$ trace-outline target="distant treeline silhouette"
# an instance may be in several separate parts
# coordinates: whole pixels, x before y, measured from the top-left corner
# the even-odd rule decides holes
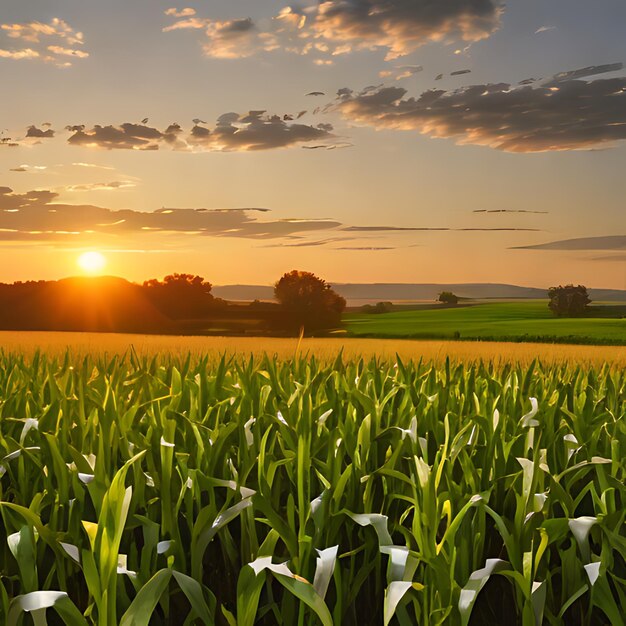
[[[162,280],[154,279],[137,284],[115,277],[76,277],[53,281],[31,281],[0,284],[0,330],[80,331],[156,333],[256,334],[295,333],[304,327],[306,333],[338,326],[346,303],[325,281],[308,272],[294,271],[284,275],[275,285],[276,302],[260,302],[244,303],[228,302],[212,295],[212,285],[200,276],[189,274],[170,274]]]

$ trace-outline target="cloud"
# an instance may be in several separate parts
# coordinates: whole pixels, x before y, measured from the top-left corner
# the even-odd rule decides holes
[[[503,4],[497,0],[439,0],[435,2],[427,0],[328,0],[319,4],[316,12],[312,17],[312,31],[319,37],[327,41],[347,45],[352,49],[367,48],[384,48],[388,50],[386,58],[391,59],[411,53],[426,42],[461,39],[470,42],[487,38],[499,25]]]
[[[613,146],[616,142],[626,139],[626,78],[599,79],[592,81],[573,79],[572,76],[599,70],[604,71],[613,66],[601,66],[560,74],[545,84],[516,86],[505,83],[472,85],[454,91],[432,90],[424,92],[418,97],[407,97],[407,89],[384,86],[372,91],[353,92],[348,89],[340,90],[335,109],[352,122],[381,129],[411,130],[434,137],[455,139],[458,144],[482,145],[509,152],[534,152],[587,149]]]
[[[89,53],[81,50],[77,49],[66,48],[61,46],[48,46],[47,50],[56,55],[63,56],[67,56],[79,58],[85,58],[89,57]]]
[[[598,75],[601,74],[617,72],[624,68],[624,64],[620,62],[616,63],[590,66],[573,70],[559,73],[552,77],[548,82],[558,82]]]
[[[605,250],[609,251],[618,250],[626,250],[626,235],[612,235],[605,236],[578,238],[554,241],[541,244],[524,246],[519,246],[511,249],[548,250]]]
[[[298,54],[314,54],[321,58],[316,59],[317,64],[326,64],[331,57],[359,50],[384,49],[388,60],[405,55],[430,42],[461,40],[471,42],[482,40],[498,28],[504,8],[502,0],[385,0],[324,0],[305,8],[285,6],[265,29],[260,29],[250,18],[220,21],[197,17],[195,13],[182,14],[171,9],[165,13],[178,21],[162,29],[166,32],[177,30],[195,30],[203,32],[205,55],[220,58],[242,58],[265,51],[282,50]]]
[[[343,230],[355,232],[410,232],[428,232],[432,231],[439,232],[445,231],[464,232],[513,232],[517,231],[524,232],[539,232],[541,229],[531,228],[501,227],[487,228],[479,228],[467,227],[463,228],[445,227],[408,227],[386,226],[347,226]]]
[[[378,73],[380,78],[391,78],[398,81],[411,77],[423,71],[423,66],[419,65],[404,65],[394,67],[388,70],[384,70]]]
[[[551,31],[553,30],[557,30],[555,26],[540,26],[535,32],[535,34],[538,34]]]
[[[185,15],[177,15],[178,20],[163,29],[164,32],[183,30],[202,31],[204,36],[202,48],[206,55],[213,58],[226,59],[246,58],[254,55],[262,51],[271,51],[276,49],[280,46],[274,35],[270,35],[259,31],[251,18],[234,19],[221,21],[197,17],[189,13]]]
[[[493,209],[489,210],[483,209],[471,211],[476,214],[548,214],[548,211],[533,210],[519,209]]]
[[[126,241],[136,242],[139,236],[144,241],[153,236],[169,237],[221,237],[266,240],[270,245],[264,247],[302,248],[335,245],[331,249],[350,249],[338,244],[353,241],[355,250],[393,248],[414,246],[381,241],[390,234],[435,230],[442,231],[488,230],[495,231],[519,229],[412,228],[389,226],[348,226],[332,218],[306,218],[272,219],[269,210],[264,208],[217,209],[193,208],[163,208],[149,212],[127,209],[111,209],[89,204],[72,204],[60,201],[58,192],[47,190],[34,190],[16,194],[10,187],[0,187],[0,241],[55,241],[82,243],[85,239],[97,241],[101,245],[119,245]],[[104,188],[109,189],[123,188],[127,183],[120,181],[102,185],[75,185],[62,191],[91,191]]]
[[[191,8],[184,8],[180,10],[176,8],[170,8],[165,11],[165,15],[174,17],[179,18],[194,16],[196,13],[195,9]]]
[[[0,48],[0,58],[11,59],[15,60],[32,59],[39,58],[40,54],[36,51],[30,48],[25,48],[17,50],[8,50]]]
[[[22,173],[27,172],[35,172],[47,170],[47,166],[31,166],[27,164],[23,164],[17,167],[11,168],[10,167],[9,171],[14,172],[18,172]]]
[[[60,67],[69,67],[72,63],[68,59],[83,59],[88,57],[89,53],[82,49],[84,42],[84,37],[82,33],[76,30],[63,20],[58,18],[53,18],[50,22],[44,23],[36,21],[21,23],[0,23],[0,58],[16,60],[38,60],[56,65]]]
[[[71,164],[71,165],[75,167],[87,168],[98,169],[111,170],[115,170],[115,168],[110,166],[105,166],[97,164],[90,163],[84,162],[75,162]]]
[[[354,246],[352,247],[348,246],[343,247],[339,247],[333,248],[333,250],[350,251],[374,251],[395,250],[399,248],[390,246]]]
[[[98,236],[103,243],[125,236],[149,236],[156,233],[164,235],[184,235],[249,238],[262,240],[289,237],[298,234],[335,229],[342,224],[332,219],[260,220],[257,215],[268,213],[268,209],[203,209],[165,208],[150,212],[145,212],[128,209],[115,210],[92,205],[59,203],[59,193],[47,190],[35,190],[20,194],[7,187],[0,187],[0,240],[9,241],[54,240],[76,239]]]
[[[235,113],[228,113],[219,117],[213,130],[201,125],[196,125],[186,134],[179,124],[172,124],[162,131],[144,124],[125,123],[119,126],[107,125],[97,125],[88,129],[82,125],[67,126],[66,129],[72,133],[68,140],[71,145],[107,149],[157,150],[163,146],[178,150],[211,151],[255,151],[289,147],[303,144],[307,142],[325,142],[324,147],[334,145],[335,136],[332,132],[333,128],[331,124],[319,124],[315,126],[286,121],[280,116],[267,114],[261,110],[242,115]]]
[[[97,147],[108,149],[125,149],[154,150],[158,149],[158,143],[165,140],[166,134],[145,125],[125,123],[118,127],[110,125],[105,126],[97,125],[90,129],[86,129],[82,126],[69,126],[65,128],[73,133],[68,140],[69,144],[78,146]]]
[[[269,244],[257,247],[266,248],[289,248],[312,247],[316,247],[325,246],[329,244],[337,243],[354,239],[350,237],[343,237],[341,238],[330,238],[318,240],[305,241],[293,243],[285,243]]]
[[[260,41],[254,23],[251,18],[246,18],[227,21],[210,23],[206,28],[207,41],[203,47],[205,54],[210,57],[226,59],[241,58],[251,56],[256,53],[260,45]]]
[[[64,191],[72,193],[73,192],[109,191],[112,191],[133,188],[137,185],[131,181],[113,181],[106,183],[92,183],[72,185],[64,187]]]
[[[34,125],[28,127],[26,135],[27,138],[53,138],[55,135],[55,131],[50,128],[43,130],[39,128]]]

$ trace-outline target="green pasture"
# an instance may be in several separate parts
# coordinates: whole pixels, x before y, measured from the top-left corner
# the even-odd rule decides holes
[[[557,318],[550,312],[545,301],[480,303],[439,309],[407,310],[381,314],[348,313],[344,317],[344,324],[349,334],[356,337],[423,338],[451,338],[505,341],[550,341],[580,343],[611,343],[626,344],[626,307],[603,305],[596,305],[593,317],[577,318]]]

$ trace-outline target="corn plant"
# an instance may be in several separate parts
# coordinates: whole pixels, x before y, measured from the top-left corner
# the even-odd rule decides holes
[[[617,626],[626,624],[626,375],[620,368],[545,364],[433,362],[341,358],[324,362],[306,354],[292,358],[140,356],[133,353],[111,357],[0,354],[0,623],[114,626],[184,624],[239,626],[266,625],[450,625],[491,624]]]

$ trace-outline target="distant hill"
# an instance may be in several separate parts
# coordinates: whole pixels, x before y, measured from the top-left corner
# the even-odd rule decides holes
[[[547,298],[547,290],[543,289],[504,284],[478,283],[456,284],[420,284],[394,283],[346,284],[332,283],[333,288],[345,298],[351,306],[381,301],[401,302],[406,301],[435,301],[440,291],[451,291],[460,297],[474,299],[540,299]],[[216,296],[227,300],[244,301],[273,299],[273,287],[258,285],[226,285],[224,286],[214,286],[212,292]],[[626,290],[589,289],[591,299],[597,301],[626,301]]]

